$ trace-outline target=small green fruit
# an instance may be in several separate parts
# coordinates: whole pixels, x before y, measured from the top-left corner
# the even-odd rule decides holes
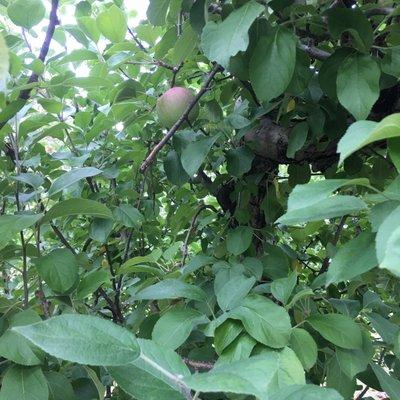
[[[160,123],[167,128],[171,128],[174,124],[181,116],[195,97],[191,90],[181,87],[173,87],[166,92],[160,97],[158,98],[156,108]],[[189,121],[192,122],[197,118],[199,111],[198,103],[196,104],[189,114]]]

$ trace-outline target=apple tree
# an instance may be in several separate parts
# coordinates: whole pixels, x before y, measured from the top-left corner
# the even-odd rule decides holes
[[[115,0],[0,0],[0,352],[1,400],[226,400],[331,400],[372,399],[372,389],[393,400],[400,399],[400,11],[398,0],[149,0],[146,17],[138,22],[133,10],[146,2]]]

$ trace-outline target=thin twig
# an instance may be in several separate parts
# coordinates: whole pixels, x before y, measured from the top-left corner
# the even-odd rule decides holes
[[[49,306],[49,304],[44,293],[42,281],[41,277],[39,275],[39,288],[36,292],[35,294],[41,303],[44,315],[46,319],[50,317]],[[40,246],[40,226],[38,223],[37,229],[36,242],[36,246],[37,252],[40,258],[41,249]]]
[[[161,149],[162,149],[169,140],[187,119],[190,112],[209,88],[210,83],[214,77],[221,68],[219,64],[215,64],[201,88],[197,94],[187,107],[185,111],[181,116],[175,123],[168,132],[163,138],[151,151],[140,167],[140,172],[144,173],[152,163]]]
[[[126,243],[124,251],[124,256],[123,256],[121,265],[127,261],[129,257],[130,249],[131,242],[133,237],[133,229],[130,229]],[[146,179],[146,175],[144,175],[144,177],[142,181],[138,198],[136,205],[136,208],[139,209],[142,199],[145,187]]]
[[[22,34],[25,42],[30,52],[33,53],[32,48],[27,38],[25,28],[22,28]]]
[[[178,74],[183,65],[183,62],[182,62],[178,65],[173,67],[172,71],[173,75],[171,82],[171,88],[175,86],[177,74]]]
[[[59,229],[57,229],[59,228],[52,223],[50,224],[53,230],[64,246],[68,249],[75,255],[76,255],[76,252]]]
[[[182,246],[182,254],[183,254],[181,263],[182,267],[185,263],[188,255],[188,244],[190,236],[193,230],[196,223],[197,219],[202,211],[208,208],[214,210],[212,211],[219,212],[211,205],[201,205],[193,217],[189,228],[183,245]]]
[[[140,49],[146,53],[148,53],[148,51],[147,49],[137,37],[133,31],[132,29],[128,28],[128,32],[129,32],[133,39]]]
[[[369,385],[368,387],[367,385],[357,397],[356,400],[361,400],[366,393],[369,389]]]
[[[113,321],[116,323],[121,322],[122,324],[123,320],[120,317],[118,310],[116,306],[112,300],[107,294],[101,286],[98,290],[98,291],[107,303],[113,315]]]
[[[24,296],[23,305],[25,309],[28,308],[29,298],[28,280],[27,265],[27,260],[26,243],[24,237],[23,231],[20,231],[20,236],[22,249],[23,265],[22,272],[23,284],[23,288]]]
[[[341,219],[338,225],[333,239],[331,243],[335,246],[336,246],[338,242],[347,218],[347,214],[341,218]],[[330,263],[330,259],[329,257],[325,257],[321,268],[319,272],[319,275],[327,271],[328,268]]]

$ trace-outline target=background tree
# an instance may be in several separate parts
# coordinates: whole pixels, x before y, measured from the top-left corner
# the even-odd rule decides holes
[[[185,399],[221,400],[368,399],[369,388],[386,392],[389,399],[400,399],[399,279],[400,275],[400,39],[398,2],[364,1],[150,0],[146,19],[135,26],[122,1],[0,0],[0,180],[0,262],[2,277],[0,304],[0,400]]]

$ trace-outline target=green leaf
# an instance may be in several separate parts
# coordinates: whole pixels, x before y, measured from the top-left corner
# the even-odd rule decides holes
[[[107,240],[112,230],[114,223],[114,221],[110,219],[98,218],[94,218],[90,226],[89,235],[90,238],[101,243],[105,243]]]
[[[184,169],[189,176],[193,176],[198,170],[202,164],[214,143],[218,139],[218,136],[202,138],[196,141],[189,143],[184,149],[181,156],[181,162]]]
[[[341,196],[337,195],[330,197],[332,192],[344,186],[357,185],[369,186],[368,180],[364,179],[344,180],[346,179],[332,179],[328,180],[323,180],[301,185],[297,185],[289,196],[287,213],[280,217],[276,222],[289,225],[293,225],[304,222],[314,221],[341,216],[364,209],[367,205],[361,200],[352,196]]]
[[[81,279],[78,286],[77,291],[77,299],[83,299],[93,293],[103,284],[108,282],[110,278],[108,271],[102,269],[100,270],[95,270],[90,272]]]
[[[257,343],[257,341],[247,334],[243,334],[236,339],[234,341],[220,356],[217,361],[215,365],[228,364],[237,361],[243,360],[247,360],[250,356],[253,350]]]
[[[267,243],[265,246],[265,255],[262,259],[264,265],[263,272],[266,276],[273,280],[286,277],[289,273],[290,269],[290,262],[289,258],[285,252],[283,251],[281,247]]]
[[[209,319],[203,314],[196,310],[188,308],[175,308],[164,313],[155,325],[152,334],[152,339],[159,344],[164,347],[170,348],[174,350],[184,343],[189,336],[191,332],[197,325],[207,323]]]
[[[175,150],[168,151],[168,153],[164,161],[164,169],[168,179],[170,182],[178,186],[182,186],[184,184],[189,180],[189,176],[183,168],[181,162],[180,158],[178,154]]]
[[[400,138],[393,138],[388,140],[388,149],[390,157],[390,158],[396,167],[398,172],[400,172]]]
[[[332,304],[335,309],[341,313],[350,317],[355,318],[357,317],[361,309],[361,306],[359,301],[358,300],[330,298],[328,301]]]
[[[39,367],[22,367],[14,365],[6,371],[2,381],[2,385],[0,395],[0,400],[48,400],[49,394],[47,383],[42,371]]]
[[[104,205],[98,202],[91,200],[80,198],[74,198],[63,201],[56,204],[46,213],[41,222],[43,223],[48,222],[56,218],[71,216],[84,215],[88,215],[100,218],[111,219],[113,218],[112,212]]]
[[[378,265],[375,250],[375,235],[369,232],[364,232],[352,239],[340,248],[339,249],[333,258],[327,271],[326,284],[327,285],[344,281],[349,280],[368,271]]]
[[[60,192],[79,181],[85,178],[92,177],[100,174],[102,171],[96,168],[90,167],[84,167],[69,171],[57,178],[52,184],[48,192],[49,197],[55,194]]]
[[[228,252],[235,255],[239,255],[246,251],[250,247],[253,235],[253,229],[248,226],[240,226],[232,230],[230,230],[227,235],[226,244]]]
[[[289,315],[284,308],[279,306],[268,299],[259,295],[252,294],[245,298],[240,306],[232,310],[229,314],[230,318],[241,320],[248,334],[249,334],[258,341],[272,348],[282,348],[288,344],[291,332],[291,327]]]
[[[359,121],[352,124],[338,143],[338,153],[340,153],[340,164],[350,155],[359,149],[373,142],[391,138],[400,137],[400,113],[388,115],[378,123],[370,121]]]
[[[400,359],[400,331],[399,331],[396,336],[394,342],[394,352],[397,358]]]
[[[75,257],[68,249],[57,249],[43,257],[38,258],[35,262],[36,267],[40,275],[51,289],[58,293],[67,293],[74,285],[78,278],[78,265]]]
[[[349,399],[354,396],[355,391],[357,390],[356,383],[356,379],[351,379],[343,372],[338,363],[337,358],[333,356],[328,361],[326,365],[327,370],[326,377],[326,386],[334,389],[342,395],[345,399]]]
[[[311,367],[313,367],[317,360],[318,352],[317,346],[313,338],[306,330],[299,328],[294,328],[291,333],[289,346],[296,354],[303,366],[305,370],[309,371]]]
[[[226,152],[227,168],[228,173],[233,176],[240,177],[244,174],[250,171],[255,154],[247,147],[243,146],[235,149],[231,149]]]
[[[323,62],[318,75],[318,80],[323,91],[329,98],[336,102],[337,100],[337,85],[336,83],[338,70],[343,61],[351,54],[354,52],[354,49],[347,47],[338,48],[338,49]]]
[[[85,34],[88,37],[96,43],[99,41],[100,36],[100,32],[97,23],[95,19],[90,17],[91,16],[81,16],[76,19],[79,27]]]
[[[379,86],[380,70],[376,62],[371,56],[357,53],[349,55],[342,63],[338,69],[337,82],[337,95],[340,103],[358,120],[365,119],[369,114],[372,107],[378,98],[380,91]]]
[[[149,6],[147,10],[147,17],[151,24],[157,26],[161,26],[165,24],[166,17],[168,10],[170,2],[170,0],[150,0]]]
[[[109,321],[94,316],[73,314],[65,314],[31,325],[19,327],[14,327],[13,330],[19,333],[40,348],[51,355],[65,360],[82,364],[108,366],[124,365],[135,360],[139,355],[139,347],[134,335],[127,330]]]
[[[230,13],[229,16],[220,23],[216,23],[212,21],[208,22],[203,29],[201,39],[201,45],[204,53],[209,60],[217,62],[225,68],[228,66],[230,58],[235,55],[240,51],[245,51],[249,44],[249,38],[248,31],[253,22],[264,9],[262,5],[253,0],[249,0],[246,4]]]
[[[146,288],[138,292],[135,296],[136,299],[141,300],[154,300],[169,299],[186,298],[200,301],[204,301],[206,297],[206,293],[199,287],[192,285],[186,283],[176,279],[167,279]]]
[[[4,80],[9,70],[10,65],[9,58],[9,51],[5,41],[2,35],[0,33],[0,81]]]
[[[387,216],[379,227],[376,237],[376,253],[379,263],[379,267],[387,269],[396,276],[400,277],[400,263],[399,265],[400,257],[400,229],[397,223],[400,213],[400,206],[396,208]]]
[[[374,349],[372,345],[371,339],[369,337],[369,333],[363,332],[362,336],[363,340],[363,347],[361,350],[357,349],[348,349],[336,348],[336,353],[337,361],[342,371],[351,379],[361,372],[365,371],[374,354]]]
[[[381,337],[385,342],[391,345],[395,343],[398,334],[400,330],[399,326],[390,321],[377,313],[369,313],[369,319],[373,328]]]
[[[29,29],[36,25],[44,18],[45,14],[45,8],[41,0],[16,0],[11,2],[7,9],[7,13],[11,20],[15,25],[20,26],[24,28]]]
[[[32,310],[25,310],[16,314],[11,318],[9,328],[0,338],[0,354],[1,356],[18,364],[31,366],[34,365],[38,365],[42,363],[44,359],[44,353],[22,336],[10,329],[13,327],[26,325],[42,321],[37,313]]]
[[[333,389],[326,388],[318,386],[308,384],[306,385],[292,385],[284,388],[274,395],[272,396],[270,400],[322,400],[320,399],[329,400],[344,400],[342,396],[337,392]]]
[[[164,347],[150,340],[138,339],[139,344],[141,351],[141,356],[130,364],[119,367],[108,367],[107,369],[113,378],[124,391],[138,400],[151,400],[155,399],[182,400],[188,398],[182,394],[182,388],[174,381],[170,379],[164,374],[160,372],[160,367],[167,372],[176,376],[186,376],[191,374],[179,356],[172,350]],[[152,364],[147,361],[151,360]]]
[[[112,42],[117,43],[123,41],[125,37],[127,30],[127,24],[126,20],[125,15],[121,9],[114,4],[107,9],[99,14],[96,19],[97,26],[103,36]]]
[[[288,202],[288,211],[299,209],[312,208],[318,203],[327,198],[335,191],[342,187],[356,185],[368,186],[369,184],[367,179],[361,178],[363,179],[355,179],[351,180],[345,179],[329,179],[311,182],[307,184],[297,185],[290,194]]]
[[[279,218],[276,222],[286,225],[294,225],[305,222],[316,221],[329,218],[333,218],[358,212],[366,208],[366,204],[359,198],[352,196],[335,196],[324,200],[315,205],[312,209],[307,209],[307,213],[303,212],[306,210],[299,209],[288,212],[283,216]]]
[[[217,327],[215,331],[214,338],[214,344],[216,352],[220,355],[223,351],[226,348],[236,339],[243,330],[243,327],[241,323],[235,320],[228,319],[222,324]]]
[[[101,77],[91,76],[89,77],[76,77],[67,79],[63,82],[63,86],[78,87],[87,90],[96,90],[103,87],[111,87],[113,84],[111,80],[105,77]]]
[[[307,122],[301,122],[297,123],[290,133],[286,155],[289,158],[294,158],[297,151],[301,149],[304,145],[307,139],[308,132],[309,128]]]
[[[354,8],[336,7],[334,8],[328,9],[327,13],[328,17],[328,28],[331,34],[334,39],[340,39],[341,34],[344,32],[348,32],[352,35],[359,50],[367,52],[371,47],[373,43],[373,30],[371,24],[365,16],[360,8]]]
[[[20,214],[18,215],[0,215],[0,249],[6,245],[14,236],[17,233],[32,226],[43,217],[43,214]]]
[[[362,349],[362,337],[360,327],[349,317],[339,314],[325,314],[323,315],[313,315],[307,319],[308,323],[327,340],[340,347],[347,349]]]
[[[210,257],[203,254],[199,254],[191,258],[191,259],[188,263],[181,267],[180,271],[182,275],[184,277],[195,272],[202,267],[213,263],[214,259],[213,257]]]
[[[46,373],[45,376],[48,384],[49,392],[49,400],[76,400],[72,385],[66,376],[62,374],[57,372],[52,371]]]
[[[294,271],[286,278],[282,278],[274,280],[271,284],[271,292],[274,297],[282,303],[286,305],[295,286],[297,282],[297,275]]]
[[[389,49],[387,50],[385,55],[381,61],[381,68],[384,73],[395,77],[398,78],[400,77],[400,49],[398,48],[392,48],[394,49]]]
[[[265,350],[261,355],[252,357],[247,360],[218,365],[213,368],[210,372],[197,374],[184,378],[184,381],[191,389],[205,393],[210,392],[223,392],[252,395],[262,400],[269,400],[270,396],[287,386],[298,384],[305,384],[304,372],[300,363],[293,351],[288,348],[284,348],[281,352]]]
[[[230,310],[239,305],[249,292],[253,286],[256,281],[254,277],[247,278],[243,275],[234,276],[223,284],[216,293],[217,301],[220,308],[224,311]]]
[[[144,219],[143,215],[139,211],[138,209],[133,206],[127,204],[123,204],[114,209],[113,215],[116,221],[119,222],[126,227],[136,228],[140,228],[141,225]]]
[[[371,366],[382,387],[383,390],[389,395],[391,400],[400,400],[400,381],[396,379],[390,375],[380,366],[372,363]]]
[[[296,38],[292,33],[284,28],[279,27],[274,33],[260,39],[256,47],[250,60],[249,70],[251,83],[258,98],[262,101],[268,102],[282,94],[288,86],[291,81],[294,72],[296,61]]]
[[[98,60],[98,57],[97,53],[87,49],[77,49],[72,51],[61,59],[58,64],[62,65],[71,62],[80,62],[90,60]]]
[[[194,31],[189,23],[185,23],[183,27],[182,33],[179,37],[174,46],[171,57],[172,62],[174,65],[178,65],[182,62],[188,59],[192,54],[196,48],[198,43],[198,34]]]

